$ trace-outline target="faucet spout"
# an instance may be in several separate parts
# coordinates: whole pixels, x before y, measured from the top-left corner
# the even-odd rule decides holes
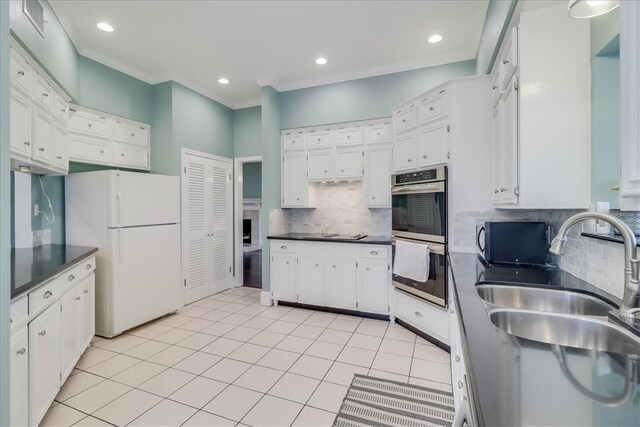
[[[553,240],[549,251],[557,255],[563,255],[569,229],[575,224],[584,220],[593,219],[601,220],[607,222],[617,229],[622,235],[624,242],[624,270],[625,276],[623,301],[619,310],[620,317],[631,325],[640,313],[640,260],[638,259],[637,242],[636,238],[629,226],[619,219],[611,215],[597,212],[584,212],[572,216],[565,221],[561,226],[556,237]]]

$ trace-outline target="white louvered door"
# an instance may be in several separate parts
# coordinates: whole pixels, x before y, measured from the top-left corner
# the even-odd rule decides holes
[[[185,303],[189,303],[229,288],[232,282],[232,236],[227,229],[231,227],[232,217],[231,184],[231,162],[207,158],[189,154],[184,154],[183,205],[183,269],[185,292]]]

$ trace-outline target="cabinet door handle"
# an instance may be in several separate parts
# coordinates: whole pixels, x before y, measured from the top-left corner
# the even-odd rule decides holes
[[[499,190],[495,189],[494,190],[494,194],[500,193],[499,192]]]
[[[45,151],[45,148],[43,147],[41,147],[37,149],[40,151],[43,152]]]
[[[65,111],[66,113],[66,109],[62,108],[64,109],[59,110],[64,113]]]
[[[26,141],[25,140],[24,145],[29,146],[30,146],[31,142],[30,144],[30,141]]]
[[[104,154],[104,150],[100,150],[100,154]]]
[[[88,270],[92,268],[92,265],[91,264],[87,264],[86,267],[87,271]]]
[[[90,122],[87,126],[90,128],[92,128],[92,124]]]
[[[46,291],[43,296],[44,299],[48,299],[49,298],[53,295],[51,291]]]
[[[18,75],[23,76],[25,75],[25,72],[21,70],[17,72]]]
[[[458,382],[458,388],[461,389],[463,388],[463,383],[460,379]]]
[[[377,132],[377,136],[381,136],[381,133],[379,132]]]
[[[121,153],[121,157],[124,157],[125,155],[125,153]]]
[[[47,93],[43,93],[42,95],[43,97],[47,97],[50,95]]]
[[[434,107],[432,106],[428,109],[431,111],[435,110],[434,109]]]
[[[455,358],[456,362],[460,362],[460,360],[461,360],[459,356],[455,355],[457,356]]]
[[[427,158],[427,155],[423,155],[422,158],[425,159]]]
[[[43,336],[47,335],[46,334],[46,330],[43,330],[39,332],[38,335]]]
[[[407,159],[407,162],[410,163],[413,161],[411,159]]]
[[[331,266],[335,269],[336,267],[336,265]],[[316,265],[317,267],[317,264]]]
[[[88,289],[87,289],[83,290],[84,295],[85,294],[88,294],[89,290],[88,292]]]
[[[26,353],[26,349],[24,347],[22,348],[16,352],[19,355],[24,355]]]
[[[62,158],[62,156],[57,156],[56,158],[59,160],[63,159]]]
[[[344,173],[344,169],[341,169],[341,172]]]
[[[417,311],[414,313],[417,317],[422,317],[422,313],[421,313]]]
[[[133,133],[131,133],[131,137],[134,137],[136,135]]]
[[[68,281],[73,281],[75,278],[75,276],[73,275],[69,275],[68,277]]]
[[[375,196],[372,196],[371,199],[374,200],[375,200]]]
[[[500,192],[504,192],[507,190],[503,187],[501,187]]]
[[[76,301],[80,301],[81,299],[80,295],[79,297],[78,295],[75,299]]]
[[[498,89],[498,86],[493,86],[492,89],[494,90]]]
[[[405,121],[407,120],[403,118],[401,121],[403,123],[407,122]]]
[[[376,251],[371,251],[370,254],[372,255],[376,255],[379,253]]]
[[[282,250],[287,249],[287,246],[283,245],[279,248],[282,249],[284,249]]]
[[[369,271],[369,267],[366,267],[365,270],[368,271]]]
[[[503,65],[505,65],[509,64],[510,61],[505,59],[505,60],[502,61]]]
[[[288,265],[291,263],[288,261],[286,261],[286,264]]]

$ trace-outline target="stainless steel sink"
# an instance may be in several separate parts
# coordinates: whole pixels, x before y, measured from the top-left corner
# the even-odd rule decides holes
[[[499,308],[489,311],[489,317],[495,326],[512,335],[531,340],[545,343],[577,348],[611,352],[623,354],[636,355],[640,354],[640,338],[625,329],[597,318],[567,315],[563,314],[538,312],[518,309]]]
[[[479,297],[489,303],[504,307],[562,314],[601,316],[607,316],[609,311],[617,309],[608,303],[594,296],[576,292],[558,289],[548,289],[520,286],[489,284],[483,284],[476,287]]]

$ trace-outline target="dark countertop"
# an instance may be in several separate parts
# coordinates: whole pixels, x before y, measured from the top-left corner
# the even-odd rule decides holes
[[[11,251],[11,298],[13,299],[31,290],[40,284],[96,252],[98,248],[76,246],[58,245],[45,245],[40,247],[13,249]]]
[[[306,241],[336,242],[341,243],[371,244],[388,245],[392,245],[392,240],[391,236],[367,236],[358,240],[353,240],[346,238],[335,237],[337,238],[323,237],[325,233],[288,233],[284,234],[267,236],[268,239],[281,240]]]
[[[473,410],[479,425],[490,426],[553,425],[560,426],[581,425],[640,425],[640,374],[637,366],[629,383],[630,397],[617,406],[601,403],[577,388],[567,377],[550,345],[516,337],[499,329],[492,324],[482,301],[476,292],[475,285],[478,281],[530,282],[547,286],[577,289],[599,295],[618,305],[619,299],[559,269],[547,271],[488,267],[475,254],[449,253],[459,314],[461,318],[461,329],[467,373],[472,394]],[[625,360],[623,355],[611,353],[560,347],[566,349],[567,368],[585,388],[603,397],[619,397],[625,388]]]

